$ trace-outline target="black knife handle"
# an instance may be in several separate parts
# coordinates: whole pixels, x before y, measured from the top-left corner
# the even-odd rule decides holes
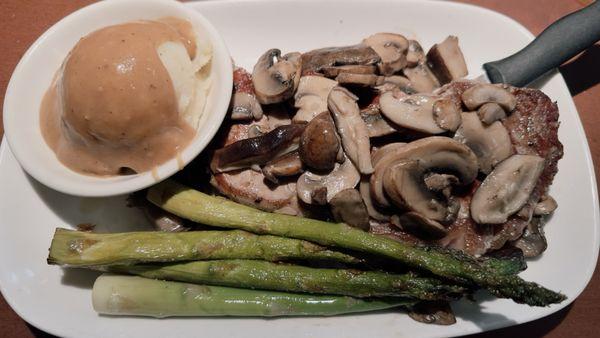
[[[515,54],[500,60],[487,63],[483,66],[489,78],[492,83],[505,83],[520,87],[528,84],[547,72],[559,66],[563,63],[600,40],[600,0],[595,2],[580,10],[572,13],[560,19],[552,24],[527,46]]]

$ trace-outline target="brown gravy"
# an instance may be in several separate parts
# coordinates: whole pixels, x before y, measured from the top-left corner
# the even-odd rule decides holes
[[[157,52],[157,46],[166,41],[181,41],[192,59],[197,51],[190,22],[174,18],[166,18],[158,21],[139,21],[107,27],[94,32],[81,39],[70,53],[55,80],[44,96],[40,110],[40,127],[47,143],[64,165],[77,172],[94,175],[118,175],[133,171],[138,173],[148,171],[176,156],[187,146],[197,132],[179,116],[177,100],[171,79]]]

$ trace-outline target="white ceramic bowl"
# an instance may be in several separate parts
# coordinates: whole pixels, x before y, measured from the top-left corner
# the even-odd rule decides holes
[[[232,65],[230,56],[223,39],[209,21],[197,11],[172,0],[108,0],[91,5],[69,15],[47,30],[26,52],[15,69],[6,92],[4,106],[4,127],[9,146],[22,167],[38,181],[51,188],[68,194],[82,196],[107,196],[123,194],[142,189],[170,176],[181,168],[176,159],[172,159],[158,167],[154,176],[150,171],[135,175],[108,177],[96,177],[79,174],[69,169],[59,162],[54,153],[45,143],[39,127],[39,110],[42,97],[49,86],[55,73],[68,53],[80,38],[99,28],[129,21],[144,19],[154,19],[167,16],[179,17],[190,21],[198,33],[211,42],[213,50],[211,73],[212,77],[212,85],[203,116],[200,121],[197,134],[192,141],[181,153],[182,163],[187,164],[201,152],[216,133],[224,118],[229,104],[232,90]]]

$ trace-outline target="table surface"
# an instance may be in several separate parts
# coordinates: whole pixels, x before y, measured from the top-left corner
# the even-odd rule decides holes
[[[5,90],[11,75],[21,56],[40,34],[64,16],[92,2],[91,0],[1,0],[0,5],[0,49],[2,53],[0,60],[0,107],[3,103]],[[471,337],[493,337],[516,336],[537,337],[541,336],[554,337],[597,337],[600,330],[600,274],[598,268],[587,288],[574,303],[561,311],[542,319],[529,323],[476,335]],[[597,44],[578,57],[561,67],[560,71],[565,78],[573,97],[584,126],[595,164],[596,175],[600,174],[600,134],[593,133],[600,128],[600,117],[596,112],[600,104],[600,68],[597,63],[600,58],[600,45]],[[539,33],[552,22],[568,13],[580,9],[591,0],[545,0],[540,7],[541,2],[534,0],[461,0],[459,1],[486,7],[508,15],[522,24],[535,34]],[[15,314],[0,294],[0,337],[10,336],[19,337],[48,336],[29,325]],[[3,133],[0,108],[0,137]]]

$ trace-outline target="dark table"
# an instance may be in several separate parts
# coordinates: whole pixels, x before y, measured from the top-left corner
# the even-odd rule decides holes
[[[2,105],[7,84],[14,69],[21,56],[37,37],[53,24],[71,12],[92,2],[91,0],[1,0],[0,6],[0,105]],[[537,337],[541,336],[554,337],[600,337],[600,274],[597,270],[587,288],[574,303],[561,311],[545,318],[526,324],[472,336],[473,337]],[[594,132],[600,128],[600,116],[597,112],[600,106],[600,61],[600,45],[595,45],[582,55],[561,67],[561,72],[568,84],[584,126],[595,163],[596,174],[600,174],[600,134]],[[461,0],[459,1],[486,7],[508,15],[524,25],[536,35],[552,22],[568,13],[581,8],[591,0]],[[22,337],[43,336],[46,334],[29,325],[13,312],[0,295],[0,337]],[[0,136],[4,133],[0,117]]]

